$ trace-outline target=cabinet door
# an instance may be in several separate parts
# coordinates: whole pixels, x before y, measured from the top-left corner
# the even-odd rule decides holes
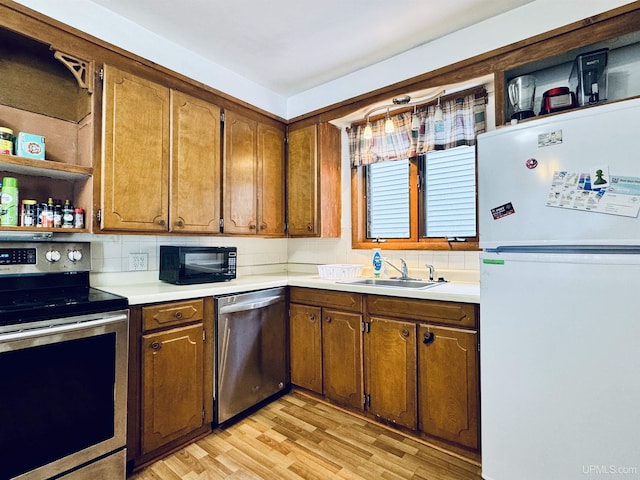
[[[316,213],[318,208],[317,202],[318,198],[317,188],[318,184],[317,149],[317,125],[312,125],[301,129],[291,131],[288,136],[288,190],[287,195],[288,217],[288,232],[290,236],[306,236],[318,234],[317,217]]]
[[[284,132],[273,127],[263,124],[258,124],[258,206],[258,233],[262,235],[285,236],[285,189],[284,166]]]
[[[322,365],[321,311],[319,307],[291,303],[290,308],[290,358],[291,380],[292,384],[302,387],[320,394],[323,394]]]
[[[413,429],[417,428],[416,411],[417,388],[416,383],[416,327],[415,323],[393,320],[384,318],[372,317],[370,321],[369,332],[365,336],[365,359],[366,389],[368,397],[368,409],[374,414],[384,420]]]
[[[257,131],[257,122],[230,111],[226,111],[224,129],[223,194],[224,233],[255,234],[257,229],[257,168],[256,157],[257,143],[256,139]]]
[[[322,313],[323,319],[322,331],[323,351],[323,381],[325,397],[342,405],[359,409],[363,409],[362,360],[362,315],[358,314],[342,312],[334,310],[324,309]]]
[[[419,406],[420,430],[430,434],[474,449],[478,449],[478,436],[479,396],[477,332],[425,325],[420,325],[419,330],[418,356],[419,362],[418,372],[419,384]]]
[[[169,230],[177,232],[197,232],[218,233],[220,214],[220,155],[221,151],[220,136],[220,108],[207,102],[177,91],[171,91],[171,129],[172,135],[170,173],[170,218]]]
[[[142,443],[142,452],[147,453],[200,427],[203,423],[204,394],[203,375],[203,324],[199,323],[191,326],[177,328],[153,334],[143,335],[142,340]]]
[[[101,196],[102,223],[100,228],[109,229],[163,232],[167,230],[168,214],[168,159],[169,137],[169,89],[158,84],[105,65],[103,115],[103,146]]]
[[[341,131],[327,122],[298,129],[294,129],[289,132],[288,149],[288,191],[287,196],[289,236],[318,236],[332,238],[340,237],[341,205]]]

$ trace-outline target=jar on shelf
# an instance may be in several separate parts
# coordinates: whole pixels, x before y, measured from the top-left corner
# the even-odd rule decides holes
[[[0,127],[0,154],[9,154],[9,155],[13,154],[13,130],[9,128],[5,127]]]
[[[37,201],[30,199],[22,200],[21,217],[21,225],[25,227],[33,227],[37,225]]]
[[[84,209],[80,208],[75,208],[74,213],[74,222],[73,227],[81,229],[84,228]]]

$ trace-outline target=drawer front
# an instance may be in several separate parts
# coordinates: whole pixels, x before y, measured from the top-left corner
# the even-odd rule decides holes
[[[477,305],[473,304],[441,301],[426,300],[368,295],[367,300],[367,310],[369,314],[391,317],[407,318],[422,322],[427,322],[460,327],[477,328]]]
[[[362,295],[357,293],[296,287],[291,287],[290,292],[290,301],[296,303],[325,307],[329,307],[333,309],[345,311],[362,312],[363,306]]]
[[[152,306],[143,307],[143,331],[145,331],[174,326],[203,320],[203,299],[197,299],[187,301],[166,303]]]

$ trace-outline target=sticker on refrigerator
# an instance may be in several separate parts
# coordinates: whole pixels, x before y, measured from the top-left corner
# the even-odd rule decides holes
[[[513,207],[512,203],[508,203],[503,205],[492,209],[491,210],[492,215],[495,220],[502,218],[515,213],[515,209]]]
[[[538,146],[539,148],[563,143],[562,129],[551,132],[542,133],[538,135]]]
[[[637,217],[640,211],[640,178],[616,176],[610,177],[606,166],[591,168],[590,173],[583,173],[560,171],[554,172],[551,185],[546,200],[546,206],[630,217]]]

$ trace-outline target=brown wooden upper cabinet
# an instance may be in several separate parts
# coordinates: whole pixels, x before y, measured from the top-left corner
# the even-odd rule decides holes
[[[105,230],[119,230],[153,232],[218,233],[220,213],[220,110],[217,106],[116,68],[104,65],[104,107],[101,194],[101,228]]]
[[[334,238],[340,236],[341,209],[341,134],[339,129],[328,123],[320,123],[301,128],[292,128],[288,135],[288,168],[287,179],[288,233],[290,237],[300,237],[309,236]]]
[[[223,210],[224,234],[256,234],[264,236],[285,236],[284,196],[284,128],[280,129],[276,127],[242,115],[233,111],[225,110],[224,115]]]

